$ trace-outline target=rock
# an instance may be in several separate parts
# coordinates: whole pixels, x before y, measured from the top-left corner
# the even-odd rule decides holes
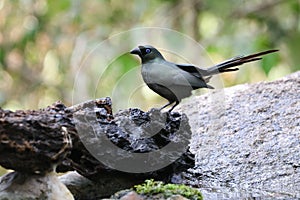
[[[72,146],[70,135],[71,130],[66,129],[69,127],[68,116],[64,111],[65,107],[62,103],[58,102],[46,108],[35,111],[31,110],[25,111],[19,110],[14,112],[0,109],[0,165],[8,169],[12,169],[16,171],[28,174],[42,174],[53,171],[53,167],[62,161],[70,151]]]
[[[164,197],[166,196],[166,194],[161,193],[149,195],[140,195],[136,192],[131,190],[122,190],[124,191],[120,191],[115,194],[109,199],[101,199],[104,200],[188,200],[188,199],[179,194],[173,195],[167,195],[168,197]],[[191,199],[198,200],[199,200],[199,198],[193,198]]]
[[[69,172],[60,176],[59,179],[62,183],[66,185],[67,187],[71,192],[76,200],[84,199],[99,199],[110,196],[115,192],[122,189],[131,187],[134,183],[128,179],[120,177],[104,177],[104,176],[98,181],[93,181],[81,175],[74,171],[75,172]]]
[[[71,153],[67,158],[67,162],[63,162],[59,167],[64,164],[63,168],[69,168],[70,166],[83,176],[91,180],[92,182],[82,180],[83,184],[79,183],[81,178],[75,177],[76,182],[69,182],[74,178],[63,178],[62,180],[72,192],[77,199],[97,198],[108,196],[119,190],[129,188],[136,184],[141,183],[148,178],[152,178],[169,182],[177,181],[181,179],[180,173],[185,171],[190,168],[194,167],[194,156],[189,150],[189,145],[191,133],[187,117],[178,113],[174,113],[170,115],[166,114],[154,109],[148,112],[144,112],[138,109],[132,109],[121,111],[108,121],[106,112],[103,111],[96,116],[93,107],[82,108],[74,113],[74,120],[80,141],[76,138],[72,140],[73,146]],[[166,151],[162,148],[171,144],[174,146]],[[69,173],[65,176],[75,176]],[[105,143],[108,137],[109,144]],[[153,151],[156,155],[151,155]]]
[[[166,199],[169,200],[188,200],[188,199],[180,195],[174,195],[168,198]]]
[[[135,192],[133,191],[132,191],[128,193],[127,194],[120,198],[120,200],[143,200],[143,198]]]
[[[110,196],[111,192],[118,188],[126,188],[128,185],[128,180],[124,180],[123,183],[119,182],[117,186],[116,180],[106,180],[104,185],[104,181],[100,181],[97,183],[86,178],[82,176],[76,172],[69,172],[59,177],[59,180],[66,185],[73,195],[75,199],[101,199],[106,196]],[[172,200],[170,199],[179,200],[185,200],[186,198],[180,195],[172,195],[166,199],[163,194],[149,195],[145,196],[137,194],[135,190],[127,189],[126,190],[122,190],[116,193],[109,198],[102,200],[114,200],[118,199],[123,200],[156,200],[154,199],[161,200],[159,199],[166,200],[164,199]],[[170,193],[170,191],[167,192]]]
[[[198,189],[188,186],[181,184],[166,184],[160,181],[155,181],[152,179],[150,180],[146,180],[143,184],[137,185],[134,186],[134,190],[139,194],[146,200],[169,200],[173,199],[184,200],[188,198],[188,199],[195,200],[202,200],[203,198],[202,194]],[[117,197],[117,200],[120,193],[123,197],[124,195],[123,191],[119,192],[115,195],[112,197]],[[131,192],[125,190],[126,193]]]
[[[12,172],[4,175],[0,178],[0,200],[63,200],[61,199],[68,200],[74,200],[72,195],[65,185],[60,182],[54,172],[48,173],[44,175],[25,175],[18,172]]]
[[[170,182],[172,178],[194,166],[194,156],[189,150],[189,144],[191,133],[187,117],[178,113],[167,114],[155,109],[148,112],[144,112],[138,109],[132,109],[121,111],[113,116],[111,110],[111,102],[109,98],[104,98],[86,102],[66,109],[74,115],[72,121],[78,133],[71,135],[73,147],[70,154],[67,157],[57,168],[60,173],[71,169],[75,170],[82,175],[98,183],[104,180],[109,179],[117,184],[122,179],[127,179],[128,183],[127,187],[143,182],[147,178],[153,178]]]
[[[271,82],[264,82],[253,84],[247,84],[213,91],[203,95],[190,98],[181,105],[180,110],[188,116],[193,134],[191,145],[191,151],[196,154],[196,167],[190,177],[190,184],[218,190],[226,196],[233,197],[237,194],[243,193],[243,197],[280,197],[284,199],[293,198],[300,198],[300,103],[300,71],[281,79]],[[207,191],[205,199],[210,199],[215,194]]]
[[[136,109],[123,110],[114,116],[112,114],[110,97],[92,100],[68,108],[60,102],[36,111],[9,111],[0,109],[0,165],[18,172],[18,174],[30,181],[30,175],[34,179],[36,174],[45,175],[56,168],[56,172],[76,171],[93,182],[90,182],[81,177],[73,177],[72,182],[65,182],[79,199],[90,199],[92,195],[97,198],[110,195],[119,190],[131,187],[135,184],[143,182],[146,178],[152,178],[169,182],[180,180],[181,173],[194,166],[194,156],[189,149],[189,145],[191,134],[190,127],[186,115],[177,113],[162,113],[156,109],[146,112]],[[90,192],[83,194],[82,190]]]

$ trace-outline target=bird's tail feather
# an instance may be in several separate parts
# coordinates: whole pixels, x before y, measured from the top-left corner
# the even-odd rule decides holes
[[[246,56],[241,56],[235,57],[231,59],[225,61],[209,68],[206,71],[205,69],[204,75],[202,71],[202,74],[205,76],[210,76],[215,74],[240,70],[237,68],[231,68],[234,67],[239,66],[245,63],[246,63],[263,59],[262,58],[258,56],[260,56],[278,51],[279,50],[269,50],[265,51],[253,54]]]

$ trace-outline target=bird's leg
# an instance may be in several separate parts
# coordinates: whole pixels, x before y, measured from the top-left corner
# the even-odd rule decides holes
[[[179,101],[176,101],[176,102],[171,108],[168,112],[171,113],[171,112],[179,103]]]
[[[173,103],[175,102],[173,101],[174,102],[170,101],[169,100],[169,104],[168,102],[167,104],[163,106],[159,109],[160,111]]]

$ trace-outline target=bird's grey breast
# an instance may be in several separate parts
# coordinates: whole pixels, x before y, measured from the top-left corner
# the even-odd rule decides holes
[[[162,84],[168,81],[168,72],[171,70],[169,66],[161,62],[152,62],[148,63],[142,64],[142,71],[141,69],[142,76],[146,84],[154,84],[152,83],[158,84]]]

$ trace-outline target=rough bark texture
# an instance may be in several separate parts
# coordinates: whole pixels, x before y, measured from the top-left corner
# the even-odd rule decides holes
[[[71,147],[71,142],[70,135],[72,131],[70,127],[70,117],[73,117],[69,113],[65,113],[65,107],[62,103],[58,102],[44,109],[36,111],[31,110],[27,111],[18,111],[14,112],[0,109],[0,165],[8,169],[12,169],[23,173],[32,174],[41,174],[53,171],[53,166],[56,165],[65,158],[70,151]]]
[[[201,185],[217,188],[221,191],[220,196],[224,195],[233,197],[239,195],[246,197],[258,196],[265,198],[279,197],[284,199],[295,198],[300,198],[300,76],[300,71],[272,82],[263,82],[255,84],[247,84],[213,91],[201,96],[193,97],[181,105],[181,111],[188,115],[193,134],[191,145],[191,149],[196,155],[196,168],[193,172],[198,173],[200,177],[196,181],[196,176],[192,175],[190,183],[201,187]],[[205,199],[214,199],[216,194],[208,192]]]

